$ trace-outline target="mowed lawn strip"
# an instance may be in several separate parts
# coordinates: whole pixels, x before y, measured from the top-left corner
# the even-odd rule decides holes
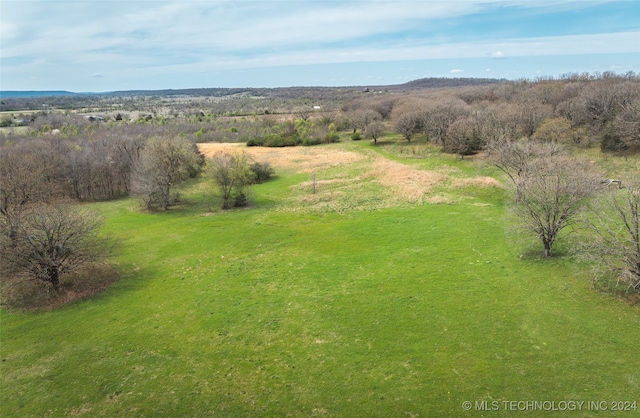
[[[326,212],[280,209],[277,202],[299,193],[293,186],[307,180],[308,174],[289,172],[254,189],[255,208],[208,214],[199,194],[202,181],[193,182],[185,192],[185,206],[162,214],[138,213],[134,199],[93,205],[106,216],[105,232],[123,239],[123,248],[115,260],[122,280],[92,300],[44,313],[2,312],[0,416],[381,416],[477,416],[478,411],[463,411],[462,401],[545,400],[634,400],[640,392],[640,359],[637,355],[639,309],[590,290],[587,270],[568,258],[545,260],[520,256],[522,249],[514,245],[505,224],[504,191],[497,188],[461,188],[451,192],[462,196],[457,204],[403,206],[366,211]],[[494,416],[513,415],[503,409]]]

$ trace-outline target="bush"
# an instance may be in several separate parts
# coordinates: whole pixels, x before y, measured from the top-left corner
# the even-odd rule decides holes
[[[362,139],[362,134],[359,132],[354,132],[354,133],[350,135],[350,138],[355,141],[358,141]]]
[[[317,138],[311,137],[307,137],[302,140],[302,145],[307,146],[318,145],[322,142]]]
[[[0,127],[8,127],[12,125],[13,121],[11,117],[10,116],[8,117],[2,117],[0,120]]]
[[[276,147],[295,146],[301,143],[301,142],[297,137],[293,136],[288,136],[284,137],[276,135],[273,135],[266,138],[264,146],[271,147]]]
[[[627,146],[623,140],[618,136],[608,133],[603,136],[600,146],[601,146],[601,150],[606,151],[621,151],[627,148]]]
[[[270,134],[263,137],[256,137],[248,140],[246,143],[247,146],[254,146],[277,147],[295,146],[303,143],[295,136],[283,136],[276,134]]]
[[[246,143],[247,146],[264,146],[265,141],[264,137],[256,137],[248,140]]]
[[[271,166],[269,162],[254,162],[250,167],[250,168],[254,175],[254,183],[261,183],[270,179],[274,175],[274,170]]]
[[[331,123],[328,128],[328,130],[324,138],[326,144],[327,143],[334,143],[339,142],[340,138],[335,125],[334,123]]]
[[[247,206],[248,202],[248,200],[246,194],[241,190],[237,190],[233,195],[233,206],[236,207],[243,207]]]

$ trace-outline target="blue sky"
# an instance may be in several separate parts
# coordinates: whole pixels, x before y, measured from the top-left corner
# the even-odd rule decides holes
[[[118,90],[217,87],[342,86],[397,84],[423,77],[485,77],[514,79],[550,76],[576,72],[640,72],[640,0],[611,1],[601,0],[521,0],[299,1],[188,0],[176,1],[135,1],[93,0],[75,1],[28,0],[1,0],[0,5],[0,90],[67,90],[79,92],[97,92]]]

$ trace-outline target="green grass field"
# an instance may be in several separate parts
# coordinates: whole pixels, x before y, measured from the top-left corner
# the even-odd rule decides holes
[[[1,312],[0,415],[4,417],[55,416],[117,417],[132,416],[285,416],[402,417],[515,416],[503,401],[561,401],[608,402],[608,410],[555,411],[555,416],[638,416],[639,412],[611,412],[611,401],[640,401],[640,308],[590,289],[588,268],[565,256],[549,260],[523,255],[524,248],[514,243],[505,221],[507,193],[501,187],[436,187],[431,194],[446,195],[448,204],[414,204],[391,199],[377,181],[343,184],[336,179],[351,178],[366,170],[363,160],[318,171],[318,179],[329,179],[316,199],[309,193],[309,174],[290,169],[278,171],[276,179],[253,188],[253,208],[222,213],[206,210],[219,202],[208,194],[203,180],[194,181],[183,188],[184,204],[163,214],[140,213],[134,199],[91,204],[106,216],[105,232],[122,239],[122,249],[114,260],[122,279],[97,297],[48,312]],[[420,170],[438,168],[459,179],[496,174],[494,169],[431,151],[425,159],[410,158],[388,145],[373,152],[365,142],[330,145],[329,149],[364,153],[369,158],[388,158]],[[498,411],[478,411],[481,401],[498,401]],[[549,416],[549,411],[528,411],[525,416]],[[462,408],[465,400],[473,403],[470,412]]]

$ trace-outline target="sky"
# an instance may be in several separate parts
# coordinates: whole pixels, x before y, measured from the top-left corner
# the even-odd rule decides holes
[[[207,1],[103,0],[65,1],[43,0],[0,0],[0,90],[62,90],[85,92],[223,87],[366,86],[398,84],[425,77],[458,77],[530,79],[573,73],[612,71],[616,73],[640,72],[640,0],[609,1],[605,0],[433,0],[384,1],[222,0]]]

